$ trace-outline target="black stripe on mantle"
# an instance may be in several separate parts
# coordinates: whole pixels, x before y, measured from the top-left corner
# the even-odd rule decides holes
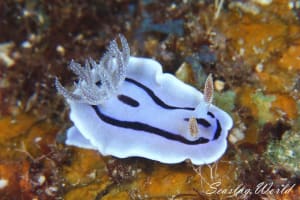
[[[151,126],[147,124],[139,122],[135,122],[125,121],[119,120],[106,115],[101,112],[98,106],[94,105],[90,106],[93,108],[100,119],[106,123],[119,127],[124,128],[130,129],[138,131],[143,131],[156,135],[166,138],[166,139],[175,141],[190,145],[192,145],[205,144],[209,142],[209,139],[202,137],[194,141],[190,141],[183,137],[164,130],[156,127]]]
[[[138,87],[144,90],[152,99],[156,104],[166,109],[178,109],[189,110],[193,110],[196,108],[190,107],[182,107],[172,106],[167,104],[158,97],[155,94],[151,89],[135,80],[130,78],[125,78],[125,81],[132,83]]]
[[[139,102],[132,98],[126,95],[121,94],[117,96],[118,99],[125,104],[126,104],[133,107],[137,107],[139,106]]]
[[[199,124],[204,127],[207,128],[211,126],[211,125],[208,121],[203,118],[196,118],[197,124]],[[185,121],[189,121],[189,118],[184,118]]]

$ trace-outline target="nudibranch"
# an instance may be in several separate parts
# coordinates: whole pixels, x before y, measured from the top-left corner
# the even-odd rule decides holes
[[[231,117],[225,112],[212,104],[213,94],[213,83],[211,75],[207,78],[203,94],[191,86],[184,83],[171,74],[162,72],[162,66],[156,61],[152,59],[132,57],[126,39],[120,34],[121,49],[115,39],[111,41],[106,52],[99,62],[89,59],[86,62],[84,67],[74,61],[70,62],[70,69],[78,76],[78,80],[75,84],[75,90],[71,92],[64,88],[56,78],[55,83],[58,92],[65,97],[70,107],[70,118],[74,125],[67,130],[66,144],[99,151],[103,155],[111,155],[119,158],[134,157],[142,157],[170,164],[190,160],[193,164],[198,165],[211,163],[219,159],[224,153],[227,147],[227,135],[233,124]]]

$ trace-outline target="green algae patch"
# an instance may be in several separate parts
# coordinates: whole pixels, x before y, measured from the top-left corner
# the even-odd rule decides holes
[[[218,93],[220,92],[215,92],[214,95],[215,103],[216,105],[230,114],[235,107],[235,105],[236,93],[233,91],[225,91],[227,92]]]
[[[267,159],[272,164],[274,168],[279,168],[279,169],[283,168],[286,170],[299,176],[300,174],[300,166],[299,162],[300,158],[300,136],[298,132],[290,131],[286,131],[283,135],[281,140],[279,141],[274,141],[270,142],[267,148],[265,155]]]
[[[265,95],[260,91],[258,91],[253,94],[251,94],[251,98],[253,102],[256,106],[257,107],[257,111],[258,121],[259,125],[262,125],[266,123],[267,122],[271,122],[275,120],[275,116],[274,115],[270,110],[270,109],[272,106],[272,102],[276,100],[276,97],[273,95]]]

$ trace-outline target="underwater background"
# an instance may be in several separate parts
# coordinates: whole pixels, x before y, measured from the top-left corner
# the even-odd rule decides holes
[[[300,59],[300,0],[180,0],[176,1],[132,0],[116,0],[66,1],[9,0],[0,2],[0,200],[81,199],[132,199],[136,200],[161,199],[274,199],[295,200],[300,199]],[[209,165],[197,166],[187,163],[168,165],[141,158],[118,159],[111,156],[102,156],[98,152],[64,145],[65,130],[72,125],[68,115],[69,109],[63,97],[57,94],[54,84],[54,78],[58,77],[65,86],[71,87],[76,78],[67,67],[72,59],[81,63],[88,57],[98,60],[105,51],[109,41],[117,37],[120,32],[128,41],[133,56],[153,58],[162,64],[164,72],[172,73],[178,78],[202,91],[206,77],[211,73],[214,79],[215,93],[214,104],[228,112],[235,121],[228,138],[228,148],[224,156],[217,162]]]

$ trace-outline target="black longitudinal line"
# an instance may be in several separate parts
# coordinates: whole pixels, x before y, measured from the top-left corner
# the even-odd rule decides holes
[[[203,118],[196,118],[197,124],[199,124],[205,127],[206,128],[210,127],[211,125],[208,121]],[[185,121],[189,121],[189,118],[184,118]]]
[[[217,128],[214,135],[213,140],[215,140],[219,138],[221,134],[222,128],[218,119],[216,120]]]
[[[207,115],[212,116],[210,117],[214,118],[216,117],[212,114],[214,113],[208,112],[207,111]]]
[[[116,97],[122,102],[128,105],[133,107],[137,107],[139,106],[139,102],[132,98],[126,95],[121,94]]]
[[[125,81],[127,81],[134,84],[138,87],[144,90],[152,99],[155,103],[162,107],[166,109],[178,109],[189,110],[193,110],[196,108],[190,107],[181,107],[173,106],[169,105],[164,102],[158,97],[155,94],[151,89],[135,80],[130,78],[125,78]]]
[[[103,121],[114,126],[140,131],[144,131],[153,134],[158,135],[167,139],[177,141],[186,144],[191,145],[204,144],[209,142],[209,139],[208,139],[201,137],[198,139],[194,141],[190,141],[179,135],[176,135],[167,131],[149,125],[144,123],[138,122],[123,121],[116,119],[115,119],[104,114],[100,111],[99,107],[92,105],[92,107],[95,111],[99,118]]]

